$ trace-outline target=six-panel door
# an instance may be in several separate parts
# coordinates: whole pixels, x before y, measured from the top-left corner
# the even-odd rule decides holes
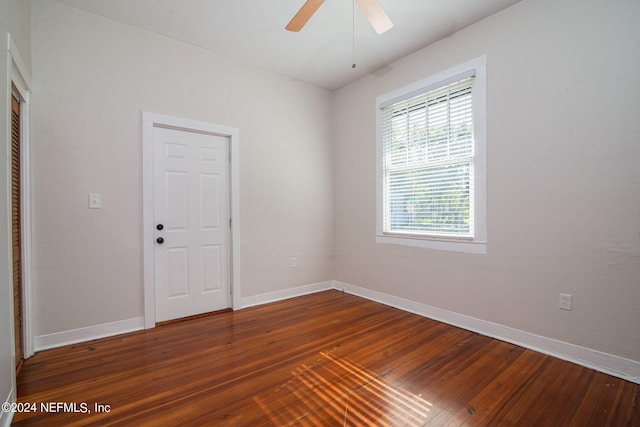
[[[154,245],[156,322],[160,322],[222,309],[230,307],[230,250],[229,171],[229,143],[227,137],[156,127],[154,131]]]

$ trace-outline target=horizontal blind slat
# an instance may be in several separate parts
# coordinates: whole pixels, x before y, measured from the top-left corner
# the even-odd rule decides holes
[[[473,234],[472,178],[473,144],[472,94],[473,77],[468,77],[383,107],[382,116],[383,167],[385,187],[384,232],[407,231],[418,233],[467,237]]]

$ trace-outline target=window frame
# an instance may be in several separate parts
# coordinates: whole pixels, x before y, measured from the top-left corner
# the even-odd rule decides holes
[[[440,250],[484,254],[487,248],[486,182],[486,54],[405,86],[376,98],[376,243],[395,244]],[[384,172],[383,165],[384,159],[382,135],[382,108],[387,106],[442,87],[471,75],[475,76],[474,80],[472,105],[473,109],[473,131],[474,135],[473,174],[474,186],[473,197],[474,233],[473,237],[433,236],[404,233],[384,232]]]

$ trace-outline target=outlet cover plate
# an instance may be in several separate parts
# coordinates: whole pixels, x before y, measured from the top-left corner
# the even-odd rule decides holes
[[[559,296],[559,308],[565,310],[572,310],[572,295],[568,294],[563,294],[562,292]]]

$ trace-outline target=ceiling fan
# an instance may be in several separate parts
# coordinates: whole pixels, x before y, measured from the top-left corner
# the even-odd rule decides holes
[[[394,26],[391,20],[383,9],[378,0],[355,0],[360,8],[363,12],[376,32],[380,35]],[[307,0],[301,8],[285,28],[289,31],[299,32],[318,9],[323,4],[324,0]]]

